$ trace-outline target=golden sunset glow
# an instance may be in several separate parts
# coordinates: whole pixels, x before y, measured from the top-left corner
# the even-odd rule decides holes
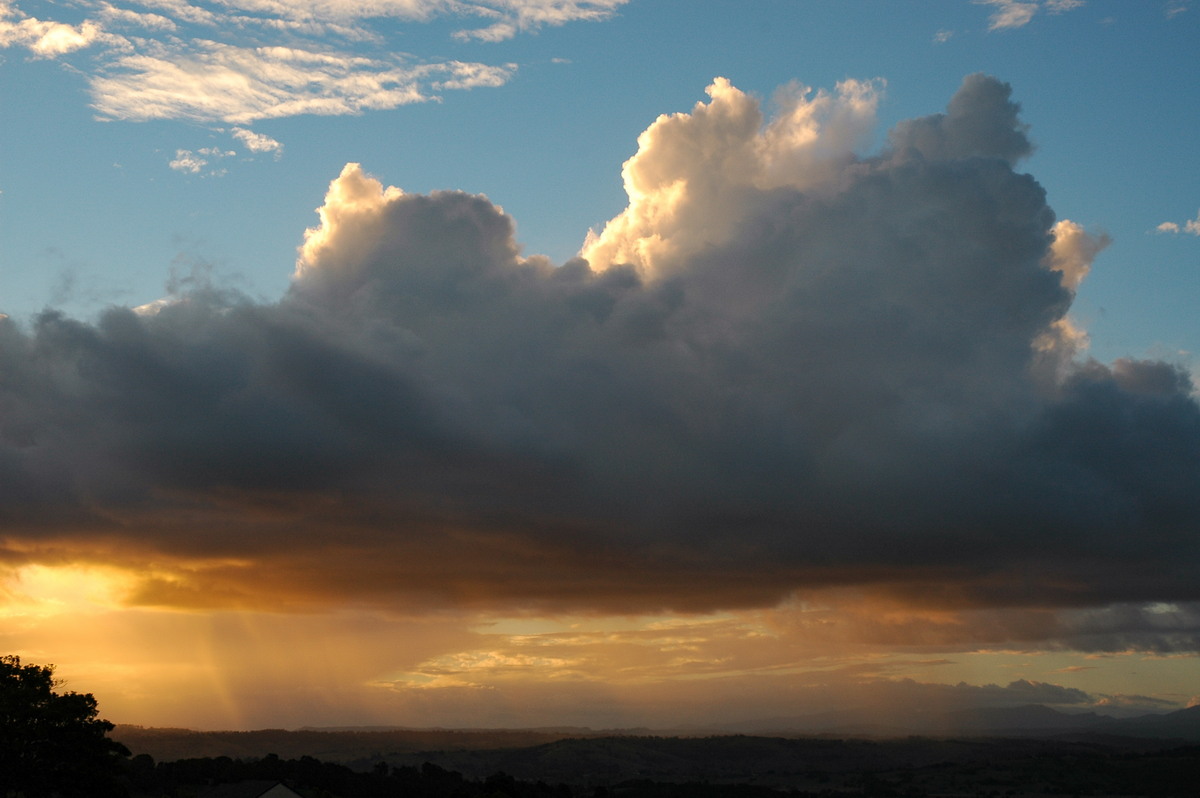
[[[30,566],[17,569],[5,583],[5,642],[22,641],[22,656],[57,660],[67,687],[104,695],[106,713],[116,722],[218,729],[395,721],[495,726],[568,723],[620,727],[657,723],[704,725],[729,716],[758,717],[809,713],[870,701],[880,713],[905,711],[915,704],[955,706],[974,692],[997,698],[1059,700],[1064,707],[1081,706],[1082,697],[1050,685],[1067,675],[1104,707],[1123,709],[1185,704],[1194,698],[1194,656],[1153,657],[1131,651],[1105,654],[969,647],[980,619],[949,611],[909,608],[892,600],[872,600],[836,593],[793,601],[772,609],[691,615],[619,616],[588,615],[518,616],[449,612],[415,618],[353,609],[305,614],[141,608],[124,603],[135,577],[122,570],[100,566]],[[1154,695],[1124,695],[1121,687],[1133,671],[1157,685]],[[302,706],[290,706],[289,695],[310,696]]]
[[[0,590],[7,600],[0,612],[9,617],[41,618],[55,615],[82,612],[96,612],[120,606],[123,597],[135,577],[117,569],[101,566],[48,566],[33,564],[14,569]]]

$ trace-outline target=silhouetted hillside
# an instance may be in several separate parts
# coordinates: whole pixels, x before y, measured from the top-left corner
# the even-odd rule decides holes
[[[503,760],[512,770],[494,770],[484,776],[459,771],[427,761],[419,766],[396,766],[381,760],[348,766],[305,757],[290,760],[272,756],[246,760],[217,757],[156,763],[143,753],[129,763],[129,781],[137,798],[196,795],[198,789],[250,780],[278,780],[304,795],[325,798],[642,798],[820,798],[862,796],[965,796],[994,795],[1194,797],[1196,772],[1200,772],[1200,745],[1142,751],[1090,743],[1044,740],[937,740],[921,738],[881,741],[730,737],[696,738],[612,737],[564,740],[526,749],[478,749],[476,765]]]
[[[1042,705],[1028,705],[1016,707],[977,708],[944,712],[910,713],[899,719],[893,717],[881,722],[878,713],[865,710],[763,719],[744,722],[728,727],[732,731],[748,734],[793,736],[798,735],[831,734],[848,737],[888,738],[912,735],[962,736],[1043,737],[1092,733],[1108,735],[1200,742],[1200,710],[1190,708],[1166,714],[1117,719],[1091,713],[1068,714]]]
[[[383,755],[395,756],[429,750],[479,750],[528,747],[560,739],[567,735],[531,730],[348,730],[330,731],[309,729],[294,731],[275,729],[248,731],[201,731],[124,726],[117,726],[111,736],[124,744],[135,754],[145,753],[160,761],[207,757],[260,758],[272,753],[284,758],[307,756],[330,762],[348,762]]]
[[[1200,742],[1200,705],[1161,715],[1150,715],[1112,721],[1102,727],[1103,731],[1130,737],[1139,737],[1187,740],[1193,742]]]
[[[986,737],[1067,739],[1079,741],[1109,742],[1123,738],[1169,741],[1179,744],[1200,741],[1200,707],[1127,719],[1113,719],[1089,713],[1071,715],[1038,705],[1024,707],[979,709],[939,714],[913,715],[906,726],[877,726],[851,714],[768,720],[742,724],[749,737],[709,734],[602,732],[580,729],[488,730],[398,729],[214,732],[118,726],[112,736],[135,753],[145,753],[160,761],[200,757],[259,758],[273,753],[284,758],[310,756],[324,761],[344,763],[377,762],[416,765],[428,760],[465,773],[486,775],[497,770],[516,773],[550,772],[567,774],[616,772],[629,779],[652,773],[674,777],[685,771],[703,776],[703,768],[719,761],[736,761],[753,771],[770,768],[769,762],[796,741],[782,739],[823,735],[880,740],[913,736],[948,738]],[[819,745],[819,741],[808,739],[804,745]]]

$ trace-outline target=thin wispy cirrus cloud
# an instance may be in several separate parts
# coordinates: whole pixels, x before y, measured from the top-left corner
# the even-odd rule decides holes
[[[67,59],[85,75],[93,108],[100,119],[138,122],[165,119],[235,125],[230,134],[250,153],[281,152],[279,144],[246,128],[256,121],[307,114],[330,115],[355,114],[438,100],[443,92],[501,86],[513,77],[517,64],[473,62],[449,59],[427,60],[397,51],[391,23],[418,24],[445,17],[484,24],[454,31],[453,39],[495,41],[570,22],[602,20],[612,14],[628,0],[571,0],[546,4],[538,0],[497,0],[467,3],[454,0],[391,0],[369,4],[349,2],[211,3],[168,0],[126,5],[86,0],[67,9],[48,3],[0,3],[0,47],[22,47],[35,58]]]
[[[1059,14],[1081,7],[1085,4],[1085,0],[973,0],[978,4],[990,6],[995,8],[989,19],[989,30],[1006,30],[1020,28],[1030,23],[1038,13]]]

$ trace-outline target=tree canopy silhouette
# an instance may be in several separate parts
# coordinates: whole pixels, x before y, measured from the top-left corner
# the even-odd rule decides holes
[[[0,656],[0,798],[15,796],[27,798],[124,795],[125,791],[119,779],[121,760],[130,754],[127,748],[106,736],[114,727],[112,723],[98,717],[97,701],[92,694],[54,691],[62,684],[53,678],[53,666],[23,665],[17,655]]]

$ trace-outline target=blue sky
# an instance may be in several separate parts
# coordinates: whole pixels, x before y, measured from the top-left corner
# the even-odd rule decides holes
[[[987,3],[960,2],[633,2],[562,3],[560,19],[542,22],[528,12],[547,3],[382,3],[379,16],[362,15],[359,4],[280,4],[274,14],[253,3],[196,4],[210,24],[189,24],[185,4],[9,3],[4,7],[2,93],[0,309],[19,319],[49,307],[86,318],[108,305],[137,305],[161,297],[170,276],[201,266],[215,279],[259,297],[277,297],[286,286],[297,245],[328,183],[346,162],[358,162],[386,182],[416,193],[448,188],[484,193],[514,217],[525,249],[561,262],[576,253],[588,228],[600,226],[625,205],[618,170],[636,148],[636,136],[659,114],[689,110],[716,75],[764,99],[790,80],[827,90],[844,78],[887,80],[878,129],[905,117],[939,111],[964,75],[982,70],[1012,84],[1038,150],[1025,166],[1046,188],[1057,213],[1113,237],[1075,303],[1101,359],[1153,351],[1189,360],[1200,336],[1195,313],[1200,241],[1194,234],[1154,234],[1158,224],[1196,219],[1200,177],[1190,141],[1200,119],[1193,62],[1200,14],[1186,2]],[[345,114],[281,113],[282,93],[267,107],[242,108],[232,99],[207,106],[183,100],[143,111],[120,92],[138,89],[120,62],[163,48],[169,58],[201,51],[197,39],[242,47],[296,46],[342,58],[373,58],[365,73],[460,61],[488,71],[473,89],[440,89],[421,82],[414,89],[425,101],[374,110],[335,85],[313,90],[342,101]],[[93,42],[67,52],[38,52],[35,34],[17,28],[30,20],[96,27]],[[502,24],[526,16],[511,37],[487,42],[461,33],[486,28],[490,18],[470,6],[494,11]],[[301,20],[340,27],[344,34],[295,31],[236,21],[247,16],[278,23]],[[279,146],[255,153],[229,131],[250,130]],[[159,15],[142,24],[117,16],[119,12]]]
[[[119,722],[211,728],[359,724],[673,726],[868,707],[1052,706],[1125,715],[1193,706],[1200,649],[1200,408],[1195,389],[1200,338],[1200,82],[1195,81],[1200,5],[1189,0],[942,0],[923,2],[772,0],[0,1],[0,628],[0,650],[49,663]]]

